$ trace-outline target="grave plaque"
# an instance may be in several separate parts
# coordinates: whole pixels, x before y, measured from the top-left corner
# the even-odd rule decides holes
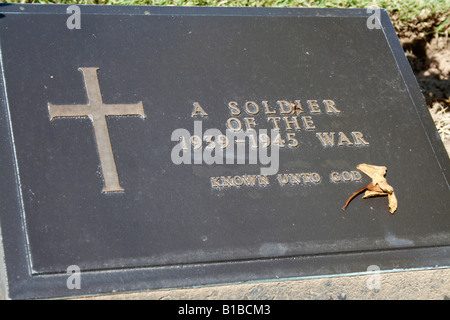
[[[76,296],[120,292],[368,272],[375,266],[379,271],[450,266],[450,197],[448,180],[449,160],[386,12],[380,10],[170,7],[76,6],[49,5],[2,5],[0,20],[1,70],[0,112],[1,264],[2,296],[8,298],[36,298]],[[342,210],[347,198],[367,185],[384,196],[366,198],[359,194]],[[361,164],[385,167],[370,176]],[[394,196],[399,206],[395,210],[387,206]]]

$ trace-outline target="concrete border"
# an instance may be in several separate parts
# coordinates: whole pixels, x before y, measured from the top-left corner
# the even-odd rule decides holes
[[[212,286],[208,287],[149,291],[134,293],[85,297],[79,299],[102,300],[108,299],[116,300],[238,300],[350,300],[450,300],[450,268],[446,269],[414,270],[359,275],[324,277],[326,278],[304,279],[257,283],[246,283],[231,285]]]

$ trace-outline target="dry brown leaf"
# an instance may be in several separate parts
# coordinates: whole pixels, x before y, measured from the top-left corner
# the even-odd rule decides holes
[[[394,192],[390,193],[392,194],[388,194],[388,195],[389,206],[391,214],[393,214],[396,210],[398,206],[398,202]]]
[[[371,178],[372,178],[372,182],[365,187],[357,191],[351,196],[348,199],[342,209],[345,210],[351,200],[361,192],[365,191],[363,199],[376,196],[388,196],[389,206],[391,214],[395,212],[398,206],[397,198],[395,196],[393,187],[388,184],[384,176],[385,176],[387,169],[385,166],[378,166],[367,164],[360,164],[356,167],[363,172]]]

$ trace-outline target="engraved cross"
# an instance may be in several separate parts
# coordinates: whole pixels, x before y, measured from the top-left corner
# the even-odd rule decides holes
[[[112,149],[106,120],[106,116],[114,116],[137,115],[143,118],[147,117],[146,116],[143,108],[142,101],[135,104],[104,104],[102,98],[98,80],[97,72],[99,68],[79,68],[84,77],[85,86],[88,98],[88,105],[54,105],[48,102],[50,121],[57,117],[89,117],[93,124],[100,162],[104,183],[103,192],[123,192],[124,190],[120,185]]]

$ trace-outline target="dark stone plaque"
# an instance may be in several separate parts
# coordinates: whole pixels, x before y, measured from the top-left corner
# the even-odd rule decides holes
[[[368,272],[373,265],[381,271],[450,266],[450,224],[449,161],[386,12],[361,9],[291,9],[86,6],[72,7],[53,5],[2,5],[0,18],[1,68],[1,229],[3,249],[2,269],[3,293],[8,298],[43,298],[242,282]],[[373,180],[356,166],[362,163],[387,167],[386,180],[394,190],[399,207],[390,214],[387,195],[365,199],[360,194],[342,211],[346,198]]]

